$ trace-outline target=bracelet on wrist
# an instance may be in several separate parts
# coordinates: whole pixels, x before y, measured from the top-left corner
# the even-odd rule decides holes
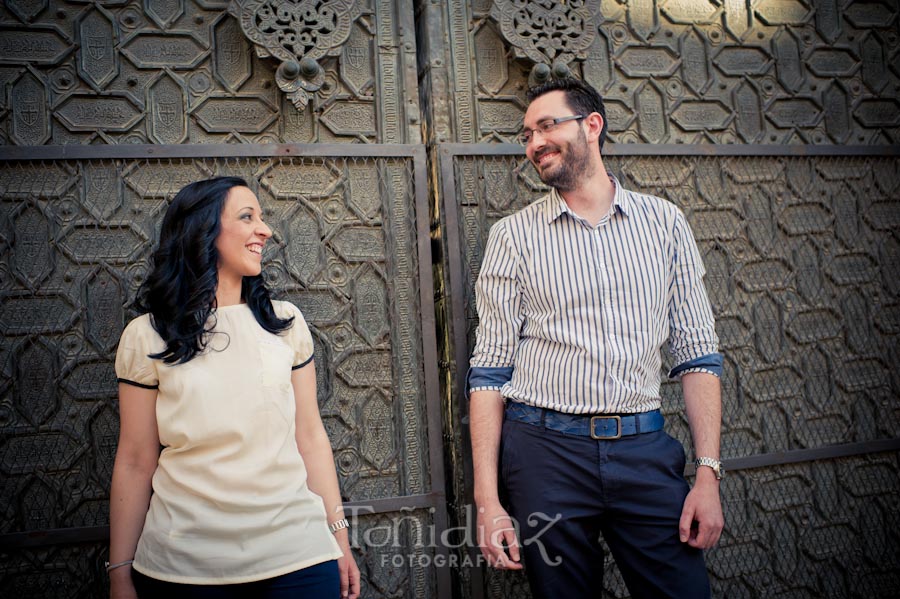
[[[328,528],[331,533],[334,534],[338,531],[344,529],[349,528],[349,522],[346,518],[342,518],[329,524]]]
[[[106,572],[108,573],[115,569],[128,565],[133,563],[134,559],[130,559],[118,563],[112,564],[105,562]]]

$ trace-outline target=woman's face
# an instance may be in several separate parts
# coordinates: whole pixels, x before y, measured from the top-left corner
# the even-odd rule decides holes
[[[218,269],[219,281],[228,276],[236,278],[259,275],[261,271],[261,263],[263,247],[272,234],[271,229],[263,222],[261,210],[257,197],[248,187],[232,187],[227,195],[222,209],[220,231],[214,243],[219,255]]]

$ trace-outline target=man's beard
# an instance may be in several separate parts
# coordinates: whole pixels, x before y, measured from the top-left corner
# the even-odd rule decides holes
[[[566,145],[565,151],[559,147],[544,151],[560,150],[559,163],[555,169],[549,172],[545,172],[538,168],[539,177],[547,185],[564,192],[576,189],[581,178],[589,178],[594,173],[590,161],[586,138],[583,131],[579,131],[578,139],[574,142]]]

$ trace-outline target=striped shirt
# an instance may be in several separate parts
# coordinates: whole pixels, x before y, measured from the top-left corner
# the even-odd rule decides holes
[[[666,340],[675,365],[669,375],[673,378],[692,371],[721,375],[722,362],[712,312],[702,280],[705,271],[696,243],[682,212],[674,205],[659,198],[626,190],[611,176],[616,192],[610,211],[595,227],[571,211],[556,190],[492,226],[476,287],[476,302],[480,323],[468,378],[469,391],[499,390],[505,399],[568,413],[636,413],[660,407],[661,349]]]

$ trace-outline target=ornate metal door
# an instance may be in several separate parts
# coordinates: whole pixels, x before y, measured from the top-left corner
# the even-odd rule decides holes
[[[7,0],[0,9],[0,522],[0,595],[103,597],[109,473],[118,429],[111,361],[168,197],[188,181],[222,171],[244,175],[276,216],[277,243],[266,257],[266,277],[310,317],[322,362],[319,400],[335,446],[344,494],[358,512],[366,597],[521,596],[525,581],[477,568],[472,546],[448,549],[439,532],[471,522],[471,480],[461,382],[475,324],[470,295],[489,224],[543,191],[514,141],[528,84],[567,72],[586,79],[605,95],[610,123],[609,165],[630,186],[661,195],[685,209],[703,250],[726,359],[723,453],[734,472],[723,487],[729,527],[720,547],[708,556],[716,594],[731,597],[833,595],[891,597],[898,586],[896,519],[898,464],[898,228],[900,199],[897,6],[892,2],[819,0],[398,0]],[[688,440],[676,387],[663,385],[671,433]],[[606,562],[606,595],[627,594],[612,562]]]
[[[886,3],[791,0],[631,0],[627,1],[473,0],[469,2],[420,3],[420,51],[429,66],[419,87],[432,93],[426,114],[443,209],[432,227],[441,233],[443,257],[436,304],[447,319],[441,349],[444,391],[454,435],[448,450],[462,466],[447,475],[451,521],[466,522],[472,501],[463,384],[477,320],[472,293],[490,224],[543,194],[543,186],[514,141],[525,109],[524,92],[531,83],[570,72],[594,85],[605,97],[611,145],[606,147],[607,165],[627,186],[666,198],[684,210],[700,243],[725,358],[723,454],[732,473],[722,487],[728,524],[720,546],[707,556],[716,597],[892,596],[900,583],[896,561],[900,540],[890,530],[900,487],[898,400],[897,227],[900,210],[898,163],[900,132],[898,7]],[[470,567],[459,572],[473,596],[525,596],[524,577]],[[669,431],[691,448],[677,385],[662,385]],[[604,596],[625,597],[624,583],[608,558]]]
[[[0,284],[0,473],[1,595],[29,597],[104,597],[106,592],[107,497],[118,426],[113,359],[120,329],[134,314],[134,292],[147,273],[149,255],[166,202],[185,183],[221,173],[245,176],[271,215],[276,241],[265,257],[265,276],[278,296],[297,302],[310,323],[316,345],[319,402],[333,445],[346,506],[355,517],[354,534],[367,597],[449,596],[449,570],[431,566],[444,553],[434,538],[446,525],[428,218],[426,153],[420,142],[412,5],[406,2],[233,2],[211,1],[6,2],[0,12],[0,141],[0,235],[3,239]]]

